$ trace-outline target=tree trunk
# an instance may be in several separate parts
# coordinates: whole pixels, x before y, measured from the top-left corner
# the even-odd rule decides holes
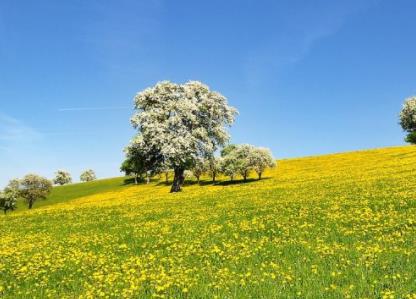
[[[243,177],[245,182],[247,179],[247,172],[245,171]]]
[[[147,174],[146,179],[146,184],[149,184],[150,182],[150,176],[151,175]]]
[[[165,180],[167,184],[169,180],[169,172],[165,172]]]
[[[217,182],[216,181],[216,173],[213,173],[212,178],[213,183]]]
[[[33,199],[30,199],[29,202],[29,209],[32,209],[33,205]]]
[[[261,180],[262,174],[260,171],[258,174],[258,179]]]
[[[134,182],[137,186],[138,182],[138,176],[139,175],[135,174],[134,178]]]
[[[172,193],[181,191],[181,186],[183,185],[184,181],[184,169],[182,168],[175,168],[174,171],[174,178],[172,186],[170,192]]]
[[[199,185],[200,181],[200,176],[197,176],[197,182]]]

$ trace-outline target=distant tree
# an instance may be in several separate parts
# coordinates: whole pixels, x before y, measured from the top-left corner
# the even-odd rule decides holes
[[[416,97],[411,97],[406,99],[403,105],[402,109],[400,113],[400,124],[404,131],[406,131],[408,134],[405,140],[410,143],[415,144],[416,144]]]
[[[232,153],[235,155],[238,162],[238,170],[241,176],[243,177],[244,181],[246,181],[249,174],[253,169],[254,168],[252,156],[254,155],[254,150],[255,150],[254,146],[247,144],[243,144],[237,146]]]
[[[233,153],[230,153],[220,158],[220,167],[221,171],[224,175],[229,176],[231,181],[233,181],[236,175],[239,173],[240,169],[240,162],[237,156]]]
[[[224,158],[228,158],[223,161],[225,161],[232,164],[230,171],[234,171],[240,174],[243,178],[245,182],[250,172],[253,168],[251,156],[254,151],[254,146],[246,144],[236,145],[232,144],[225,147],[221,153]]]
[[[9,182],[9,183],[0,194],[0,207],[4,212],[5,215],[9,210],[12,211],[16,209],[16,204],[19,197],[19,180],[15,179]]]
[[[195,177],[196,178],[198,183],[200,182],[200,176],[204,174],[206,170],[204,162],[204,160],[200,159],[196,159],[194,164],[192,168],[192,172]]]
[[[250,163],[257,174],[258,175],[258,179],[260,180],[262,176],[262,174],[267,168],[276,166],[275,165],[275,161],[270,150],[266,148],[255,148],[252,152],[250,156]]]
[[[120,171],[124,172],[126,176],[133,176],[135,184],[138,184],[139,179],[142,179],[143,173],[142,169],[141,169],[140,165],[136,165],[138,164],[136,160],[130,157],[129,157],[125,159],[120,167]]]
[[[134,141],[150,156],[155,156],[153,160],[161,162],[174,170],[174,177],[171,192],[179,192],[184,181],[184,171],[191,168],[196,159],[211,155],[228,141],[229,136],[225,126],[231,125],[237,112],[234,108],[229,106],[225,97],[218,93],[210,90],[208,86],[196,81],[191,81],[184,84],[178,84],[165,81],[157,83],[154,87],[148,88],[136,95],[135,100],[135,106],[137,112],[132,119],[132,125],[140,131]]]
[[[221,172],[221,167],[220,158],[217,158],[213,156],[212,157],[205,159],[204,164],[206,165],[204,167],[207,173],[208,174],[209,174],[212,179],[212,182],[215,183],[217,175]]]
[[[55,177],[53,181],[55,185],[56,184],[59,185],[64,185],[72,182],[72,178],[69,172],[67,172],[63,170],[59,170],[55,173]]]
[[[80,180],[83,182],[86,182],[96,180],[96,176],[95,172],[91,169],[87,169],[89,170],[85,170],[80,176]]]
[[[134,176],[135,184],[138,184],[139,179],[141,180],[145,175],[148,184],[150,181],[150,177],[155,174],[162,172],[163,166],[159,157],[155,155],[152,155],[150,151],[148,152],[145,151],[145,147],[134,141],[125,148],[126,158],[122,164],[120,170],[122,171],[127,175]]]
[[[50,192],[52,188],[52,183],[45,178],[34,174],[27,174],[20,182],[20,195],[28,204],[30,210],[33,206],[34,202],[39,199],[45,199]]]
[[[234,144],[229,144],[225,146],[221,151],[221,157],[223,157],[229,154],[237,149],[238,145]]]

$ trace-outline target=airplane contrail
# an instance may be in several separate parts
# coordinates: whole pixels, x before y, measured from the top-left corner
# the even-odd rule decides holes
[[[59,108],[58,110],[59,112],[76,111],[90,111],[109,110],[119,110],[126,109],[130,109],[133,107],[127,106],[118,106],[114,107],[77,107],[63,108]]]

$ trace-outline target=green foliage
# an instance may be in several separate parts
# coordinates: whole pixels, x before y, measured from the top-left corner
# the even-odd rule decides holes
[[[405,141],[412,144],[416,144],[416,131],[414,131],[412,132],[408,133],[407,137],[406,135]]]

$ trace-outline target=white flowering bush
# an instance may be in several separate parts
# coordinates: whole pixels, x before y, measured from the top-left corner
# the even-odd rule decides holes
[[[55,173],[55,177],[53,181],[55,183],[53,184],[62,185],[68,184],[72,182],[72,178],[69,172],[63,170],[59,170]]]
[[[210,90],[208,86],[196,81],[190,81],[184,84],[177,84],[167,81],[163,81],[137,94],[134,99],[136,112],[131,119],[132,125],[140,132],[132,141],[144,151],[149,159],[153,159],[155,165],[159,163],[174,170],[174,177],[171,192],[176,192],[180,190],[184,180],[184,171],[192,168],[198,158],[213,156],[214,152],[228,141],[229,135],[226,127],[233,123],[237,110],[229,106],[225,97],[219,93]]]
[[[406,138],[406,141],[414,144],[416,143],[416,97],[411,97],[407,99],[406,99],[404,104],[400,113],[400,124],[401,126],[408,134]]]
[[[96,175],[94,171],[91,169],[87,169],[89,170],[85,170],[80,176],[80,180],[83,182],[86,182],[95,180],[96,179]]]

